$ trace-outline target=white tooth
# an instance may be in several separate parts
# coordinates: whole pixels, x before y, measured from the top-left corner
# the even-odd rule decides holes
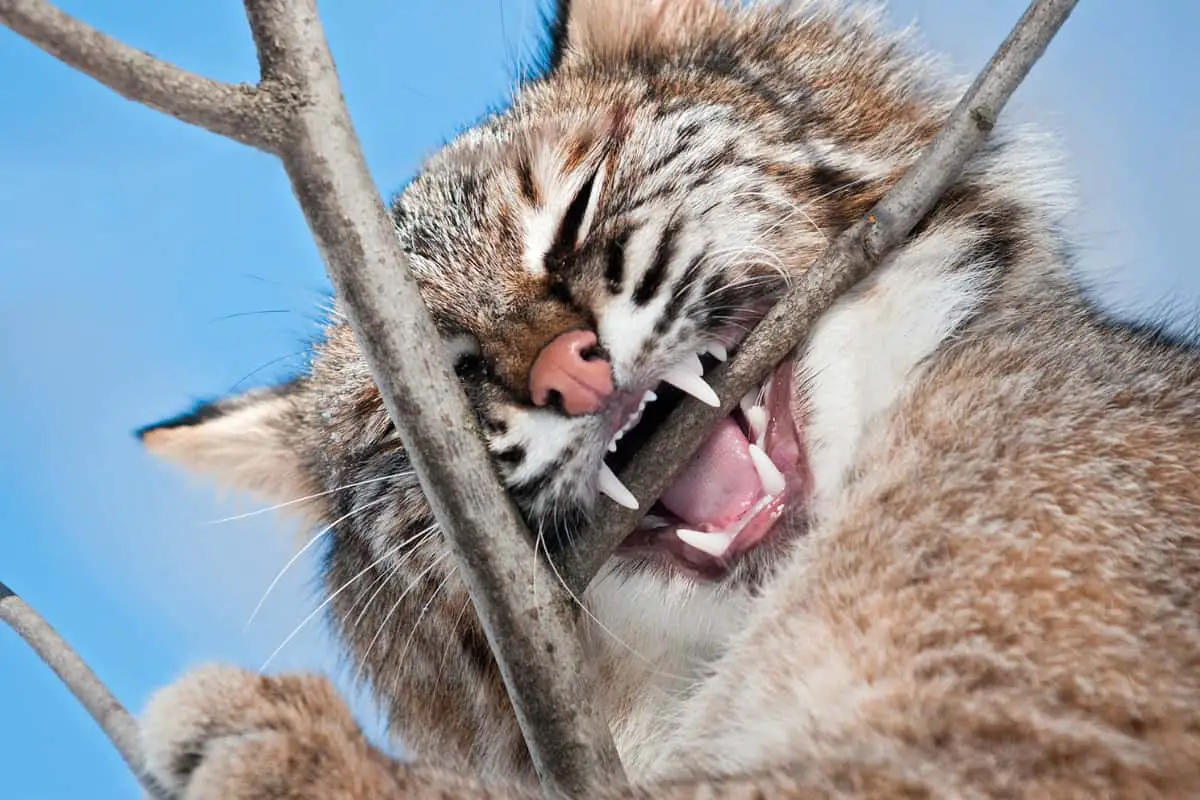
[[[782,493],[786,486],[785,478],[766,453],[757,444],[750,444],[748,450],[759,477],[764,490],[768,495],[776,496]]]
[[[719,407],[720,400],[716,393],[700,374],[694,374],[681,365],[674,368],[662,377],[663,381],[673,385],[708,405],[714,407]]]
[[[747,409],[743,407],[743,413],[749,426],[752,438],[761,447],[764,440],[769,420],[769,416],[765,407],[760,405],[756,405]]]
[[[648,390],[643,397],[643,405],[647,403],[656,401],[658,398],[656,393],[652,391]]]
[[[611,452],[616,452],[618,448],[617,445],[616,439],[609,442],[608,448],[608,452],[613,453]]]
[[[758,389],[752,389],[743,396],[739,402],[739,405],[744,415],[748,417],[751,409],[758,405]]]
[[[704,371],[703,365],[698,355],[693,353],[683,359],[678,366],[684,368],[689,372],[693,373],[698,376],[702,376]]]
[[[728,352],[725,346],[720,343],[714,343],[709,345],[706,352],[711,355],[719,361],[723,362],[727,360],[728,356]]]
[[[704,532],[681,528],[674,531],[679,539],[685,543],[714,557],[722,557],[728,550],[737,534],[728,532]]]
[[[601,493],[607,496],[619,505],[632,510],[637,510],[639,505],[635,496],[620,481],[612,470],[607,464],[602,462],[599,474],[599,489]]]

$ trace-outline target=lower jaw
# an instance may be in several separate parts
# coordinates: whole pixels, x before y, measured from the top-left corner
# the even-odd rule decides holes
[[[720,556],[711,555],[684,543],[675,533],[678,528],[691,527],[684,522],[634,531],[618,548],[615,555],[626,560],[644,562],[665,569],[670,573],[708,581],[720,581],[729,577],[744,557],[757,551],[775,551],[779,530],[786,528],[790,535],[804,530],[804,526],[776,524],[786,516],[796,517],[797,505],[802,509],[811,493],[811,480],[807,466],[802,431],[792,392],[794,361],[788,359],[773,372],[771,391],[781,393],[769,402],[774,408],[765,449],[787,479],[783,491],[772,497],[765,496],[744,516],[730,525],[738,530],[727,550]]]

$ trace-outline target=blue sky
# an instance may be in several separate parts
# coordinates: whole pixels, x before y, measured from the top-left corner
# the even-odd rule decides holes
[[[48,616],[130,708],[140,709],[150,692],[201,661],[222,660],[257,668],[315,607],[312,561],[304,558],[286,575],[249,628],[245,621],[292,550],[296,532],[265,514],[217,525],[210,522],[257,506],[214,499],[210,488],[144,456],[129,432],[205,398],[283,377],[298,367],[320,317],[328,283],[281,170],[272,159],[130,104],[0,30],[0,383],[0,577]],[[1195,137],[1200,127],[1200,59],[1192,42],[1200,24],[1200,5],[1167,1],[1085,0],[1016,100],[1015,113],[1061,132],[1083,203],[1077,221],[1084,264],[1106,299],[1134,314],[1169,306],[1182,313],[1200,308],[1200,273],[1191,254],[1200,166]],[[352,112],[380,190],[387,194],[407,181],[424,157],[458,129],[505,99],[537,24],[534,0],[358,0],[324,5],[323,13]],[[7,798],[125,798],[137,796],[133,781],[89,718],[11,633],[0,629],[0,759]],[[252,80],[255,65],[239,2],[187,0],[69,0],[63,7],[129,42],[202,73],[228,80]],[[891,13],[899,21],[920,20],[927,40],[963,71],[978,69],[1025,5],[1021,0],[896,0]],[[318,668],[345,677],[319,621],[307,626],[275,657],[271,669]]]

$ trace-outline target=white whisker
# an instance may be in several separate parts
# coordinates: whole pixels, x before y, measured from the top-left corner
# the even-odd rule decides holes
[[[652,661],[635,648],[627,643],[599,619],[580,599],[571,589],[561,574],[553,560],[547,551],[546,563],[548,563],[552,572],[569,597],[580,609],[599,629],[616,643],[651,668],[653,674],[674,680],[690,682],[691,678],[662,670]],[[539,542],[541,537],[539,533]]]
[[[344,485],[256,510],[205,522],[204,525],[216,525],[240,520],[264,514],[341,491],[383,481],[409,476],[414,474],[412,470],[405,470]]]
[[[254,608],[242,629],[247,629],[256,617],[270,594],[290,568],[319,540],[342,522],[363,511],[386,502],[390,497],[385,495],[370,502],[356,507],[349,512],[330,523],[317,533],[289,559],[272,580]]]
[[[303,619],[269,656],[259,669],[260,673],[264,671],[283,648],[319,613],[347,588],[391,554],[397,548],[393,548],[365,567],[345,582],[336,590],[330,593],[328,597]]]
[[[355,675],[356,682],[361,678],[362,672],[371,652],[382,633],[386,629],[387,623],[406,598],[425,576],[440,564],[450,553],[449,549],[437,557],[420,573],[414,579],[393,604],[382,620],[376,632],[369,643],[361,658],[360,663]]]

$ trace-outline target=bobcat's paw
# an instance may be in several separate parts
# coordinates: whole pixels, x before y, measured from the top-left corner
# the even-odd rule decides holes
[[[215,666],[198,669],[159,692],[151,700],[140,722],[141,744],[148,772],[174,798],[194,800],[272,797],[305,800],[320,798],[383,798],[396,795],[392,762],[368,743],[341,698],[326,678],[312,675],[262,676],[237,668]]]

